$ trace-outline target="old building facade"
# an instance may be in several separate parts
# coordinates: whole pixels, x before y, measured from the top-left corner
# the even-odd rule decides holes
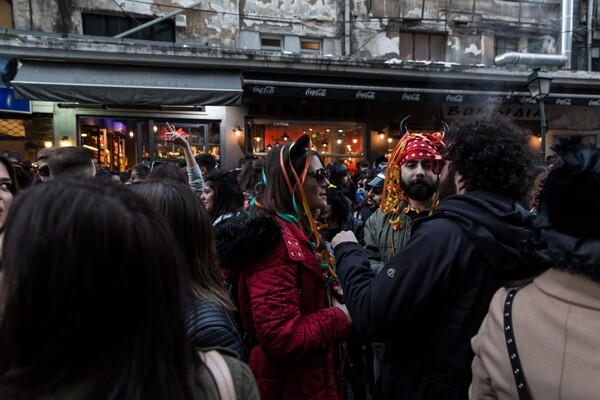
[[[139,0],[135,1],[89,0],[0,0],[0,71],[4,67],[2,95],[6,104],[0,112],[0,151],[29,159],[45,142],[79,144],[93,148],[102,164],[121,171],[137,162],[180,158],[179,151],[163,140],[167,122],[188,132],[196,152],[209,152],[219,157],[223,166],[232,168],[240,157],[266,154],[272,146],[307,132],[313,135],[313,143],[326,160],[342,160],[348,164],[389,151],[399,138],[398,122],[409,114],[411,130],[438,130],[441,123],[466,118],[483,118],[493,111],[507,115],[532,132],[532,143],[540,149],[540,107],[524,85],[533,68],[543,68],[553,75],[551,94],[544,100],[548,130],[546,151],[558,136],[584,133],[589,143],[600,144],[600,73],[600,36],[595,19],[599,5],[592,0],[380,0],[213,0],[203,1]]]

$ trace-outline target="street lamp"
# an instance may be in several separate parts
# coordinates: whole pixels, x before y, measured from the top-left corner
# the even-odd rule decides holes
[[[546,71],[537,68],[528,76],[526,84],[533,99],[539,99],[540,117],[541,149],[540,153],[541,157],[541,165],[545,164],[546,146],[546,129],[547,127],[546,122],[544,98],[548,96],[550,92],[550,86],[552,79],[551,75]]]

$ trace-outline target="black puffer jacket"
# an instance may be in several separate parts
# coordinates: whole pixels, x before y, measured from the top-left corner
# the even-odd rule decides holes
[[[186,319],[186,325],[187,335],[193,345],[198,348],[207,348],[218,347],[227,348],[235,352],[241,360],[247,360],[247,353],[240,334],[232,316],[229,311],[222,306],[212,302],[200,300],[196,300],[193,305],[188,311]]]
[[[371,272],[368,259],[359,245],[354,243],[342,243],[335,248],[338,272],[353,323],[360,334],[375,341],[389,341],[389,358],[382,365],[380,379],[377,386],[378,399],[466,399],[471,376],[470,364],[473,358],[469,340],[476,334],[486,313],[493,294],[505,281],[526,278],[534,273],[518,249],[519,242],[526,237],[528,213],[519,205],[504,197],[483,191],[477,191],[462,195],[449,197],[441,202],[433,216],[415,222],[411,240],[376,276]]]

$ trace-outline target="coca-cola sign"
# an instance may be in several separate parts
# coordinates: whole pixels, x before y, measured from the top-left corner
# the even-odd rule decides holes
[[[256,86],[252,88],[253,93],[255,93],[263,95],[274,95],[275,93],[275,87],[273,86]]]
[[[589,106],[600,107],[600,99],[595,99],[597,100],[589,100],[588,105]]]
[[[572,99],[556,99],[556,105],[563,105],[570,106],[572,102]]]
[[[492,104],[502,104],[503,100],[503,98],[498,96],[488,96],[487,99],[487,103]]]
[[[359,99],[363,99],[374,100],[376,96],[376,92],[372,91],[358,91],[356,94],[356,98]]]
[[[321,88],[315,89],[311,88],[307,88],[305,92],[306,97],[307,96],[314,97],[325,97],[327,94],[327,89]]]
[[[458,103],[462,103],[464,100],[462,95],[447,95],[445,99],[446,102]]]
[[[536,102],[533,98],[529,97],[521,97],[520,101],[522,105],[523,104],[536,104]]]
[[[402,101],[420,101],[421,95],[417,93],[403,93],[402,96]]]

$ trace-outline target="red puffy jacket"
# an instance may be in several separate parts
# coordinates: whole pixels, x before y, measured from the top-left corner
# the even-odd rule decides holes
[[[252,349],[248,363],[255,375],[262,400],[279,399],[340,399],[337,387],[337,374],[334,363],[334,352],[338,343],[346,338],[350,324],[342,310],[328,306],[326,284],[320,264],[307,238],[301,230],[284,220],[276,219],[281,226],[281,238],[273,249],[241,271],[238,282],[238,297],[241,317],[245,331],[256,336],[258,344]]]

